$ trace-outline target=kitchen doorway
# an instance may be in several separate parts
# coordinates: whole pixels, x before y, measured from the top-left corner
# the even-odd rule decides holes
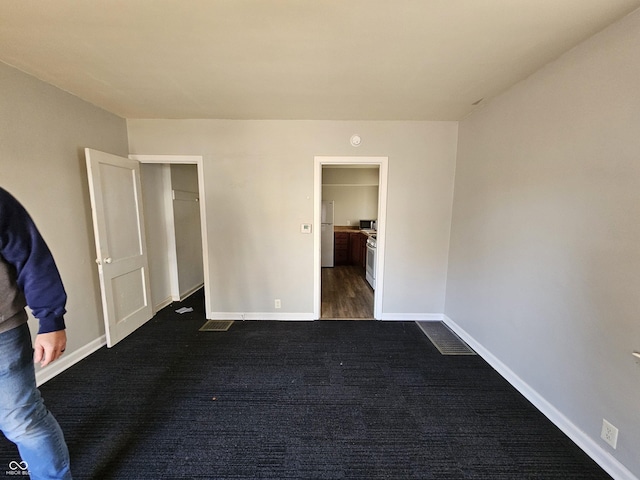
[[[341,247],[353,250],[345,255],[336,248],[335,263],[334,267],[321,267],[327,260],[321,261],[321,233],[324,228],[315,228],[315,274],[314,319],[381,319],[384,270],[384,235],[386,220],[387,174],[387,157],[315,157],[315,186],[314,190],[315,220],[316,225],[324,227],[322,200],[334,200],[336,211],[332,229],[339,233],[336,239],[351,238],[351,246]],[[370,286],[365,279],[364,270],[366,255],[364,248],[368,235],[361,234],[359,222],[363,216],[375,217],[370,220],[377,220],[377,232],[368,232],[377,236],[377,245],[374,263],[376,275],[375,283]],[[332,183],[324,182],[325,192],[323,196],[323,173],[328,177],[343,179]],[[349,175],[353,178],[370,178],[373,173],[375,180],[349,180]],[[376,191],[377,198],[371,199],[372,191]],[[366,204],[371,204],[375,205],[367,210]],[[349,203],[360,203],[360,205],[346,205]]]

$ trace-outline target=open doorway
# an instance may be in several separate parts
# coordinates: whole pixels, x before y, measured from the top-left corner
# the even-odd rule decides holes
[[[371,261],[367,263],[368,251],[374,248],[377,234],[376,221],[378,216],[379,178],[379,166],[375,165],[323,165],[322,172],[321,267],[321,319],[373,320],[375,280]]]
[[[376,319],[381,317],[384,270],[384,235],[386,220],[387,172],[387,157],[315,157],[315,223],[319,226],[315,230],[315,280],[314,319],[338,318],[343,319]],[[335,236],[335,254],[330,268],[326,258],[322,259],[322,249],[326,249],[327,241],[322,238],[332,233],[327,231],[328,224],[323,225],[323,214],[329,207],[333,209],[331,230]],[[360,221],[364,217],[376,221],[376,231],[370,225],[360,229]],[[375,239],[376,245],[373,250],[366,244],[369,237]],[[369,276],[375,273],[375,283]],[[361,230],[368,230],[367,235]]]
[[[207,237],[202,156],[130,155],[130,158],[140,161],[143,187],[143,200],[145,204],[145,227],[154,231],[154,235],[147,235],[147,240],[149,255],[149,268],[152,276],[151,293],[155,312],[173,301],[181,301],[204,286],[205,310],[209,314],[207,254]]]

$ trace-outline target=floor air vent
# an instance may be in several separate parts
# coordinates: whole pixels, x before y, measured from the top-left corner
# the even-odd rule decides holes
[[[235,321],[227,320],[208,320],[198,331],[217,331],[217,332],[230,330],[229,329],[234,322]]]
[[[437,321],[429,321],[427,322],[418,322],[419,326],[442,355],[476,355],[476,353],[448,327],[443,322]]]

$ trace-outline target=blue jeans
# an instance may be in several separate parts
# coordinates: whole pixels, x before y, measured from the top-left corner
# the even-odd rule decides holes
[[[0,428],[6,437],[17,445],[22,459],[21,465],[27,464],[31,479],[71,479],[69,453],[61,429],[52,414],[48,411],[36,386],[32,344],[28,326],[25,324],[0,334]]]

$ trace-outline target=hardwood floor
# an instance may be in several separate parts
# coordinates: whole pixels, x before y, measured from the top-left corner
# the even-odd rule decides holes
[[[321,285],[321,320],[337,319],[373,320],[374,291],[366,281],[363,269],[356,266],[336,266],[338,267],[322,268]]]

